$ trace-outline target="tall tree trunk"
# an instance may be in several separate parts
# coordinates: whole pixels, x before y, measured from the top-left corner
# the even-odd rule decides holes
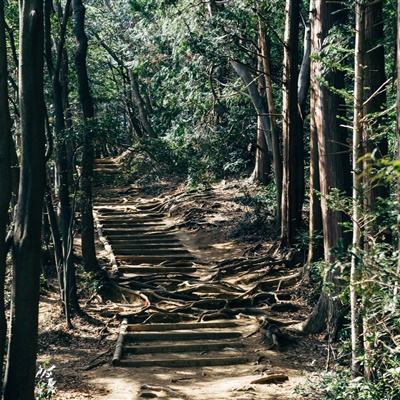
[[[281,215],[282,178],[282,161],[280,149],[279,133],[275,116],[275,107],[273,97],[270,61],[270,53],[266,36],[265,28],[263,22],[259,18],[259,27],[260,45],[262,64],[263,68],[262,69],[265,81],[265,88],[268,108],[270,123],[272,154],[272,161],[275,174],[275,178],[277,197],[277,213],[276,218],[280,223]]]
[[[313,81],[311,82],[310,107],[310,165],[309,198],[309,239],[307,263],[309,265],[314,262],[319,260],[323,257],[322,242],[318,236],[322,234],[322,219],[321,204],[317,193],[320,192],[319,174],[318,139],[318,133],[316,127],[316,123],[315,119],[316,115],[316,96],[315,89],[316,85],[314,72],[311,72]]]
[[[82,192],[81,211],[81,225],[82,253],[85,270],[99,272],[99,267],[96,256],[94,227],[94,223],[92,205],[92,188],[94,155],[93,140],[94,118],[94,107],[89,85],[86,59],[87,57],[88,41],[85,30],[85,8],[81,0],[72,0],[74,20],[74,32],[77,42],[77,46],[75,56],[75,64],[78,81],[78,91],[84,119],[85,129],[82,156],[81,188]]]
[[[57,276],[60,287],[60,298],[63,303],[65,299],[64,292],[64,286],[62,273],[63,265],[63,255],[62,242],[55,210],[54,211],[53,198],[49,184],[46,189],[45,198],[45,202],[47,214],[48,222],[49,226],[54,249],[54,256],[56,267]]]
[[[307,266],[322,258],[322,247],[320,237],[322,230],[322,222],[321,207],[317,192],[318,193],[320,189],[319,180],[318,153],[318,139],[315,120],[316,104],[316,96],[314,88],[315,82],[311,84],[311,77],[315,77],[315,73],[311,74],[311,27],[313,15],[313,2],[310,0],[309,11],[309,17],[305,27],[303,57],[298,80],[298,94],[300,114],[300,123],[303,130],[304,128],[304,122],[306,117],[308,93],[311,86],[310,99],[310,143],[309,194],[309,224],[308,235],[309,241],[307,259]]]
[[[270,120],[268,114],[268,110],[266,102],[264,97],[260,95],[257,83],[254,78],[247,66],[239,62],[231,61],[231,65],[237,74],[243,81],[247,88],[250,97],[258,116],[262,122],[262,126],[265,137],[267,148],[268,160],[272,160],[272,155],[271,151],[272,147],[271,130]],[[274,169],[275,181],[278,182],[278,178],[275,170]]]
[[[208,12],[210,17],[214,16],[215,13],[217,9],[217,5],[215,0],[208,0],[207,2],[207,6]]]
[[[318,303],[304,326],[305,332],[318,332],[327,327],[332,339],[336,332],[341,307],[337,296],[340,286],[339,271],[332,267],[335,261],[335,250],[344,240],[341,224],[344,218],[343,214],[331,209],[328,203],[328,197],[332,189],[337,189],[349,193],[350,189],[350,159],[347,144],[347,131],[341,127],[338,116],[344,108],[340,97],[331,91],[327,86],[339,89],[343,87],[343,74],[336,70],[323,71],[321,62],[313,57],[311,69],[312,92],[315,97],[315,127],[318,139],[318,165],[320,177],[320,185],[323,233],[324,260],[326,265],[324,276],[324,286]],[[312,54],[318,56],[323,49],[324,40],[327,36],[330,29],[343,18],[343,4],[339,2],[331,2],[327,0],[312,0]],[[322,83],[320,78],[323,78],[327,85]]]
[[[267,184],[269,180],[270,168],[270,161],[268,155],[268,149],[266,141],[266,133],[263,128],[262,118],[259,115],[257,118],[257,141],[256,152],[255,165],[251,180],[258,183]],[[265,80],[262,74],[257,78],[258,91],[265,102]],[[258,71],[262,71],[263,67],[262,54],[259,54],[257,58],[258,67]],[[261,37],[261,29],[259,35],[259,43],[260,45],[262,40]]]
[[[299,44],[300,0],[287,0],[285,12],[286,16],[285,29],[284,48],[283,101],[282,105],[283,111],[283,127],[282,131],[283,145],[283,168],[281,232],[281,240],[284,245],[292,245],[296,231],[299,227],[301,222],[302,207],[304,199],[304,149],[298,102],[298,58]]]
[[[354,82],[354,103],[353,118],[352,165],[353,187],[352,192],[353,210],[352,214],[353,226],[352,251],[350,277],[350,296],[351,318],[351,337],[352,359],[352,372],[353,376],[358,375],[360,368],[359,358],[360,354],[359,331],[359,315],[357,289],[360,279],[360,265],[359,265],[361,241],[361,230],[362,184],[362,161],[360,161],[362,154],[363,110],[363,94],[364,84],[363,80],[364,68],[363,62],[364,46],[364,6],[360,0],[357,0],[355,4],[355,30],[356,34],[355,45],[355,54],[354,63],[355,67]]]
[[[11,197],[11,147],[12,143],[11,130],[11,125],[8,100],[8,90],[7,79],[8,75],[7,64],[7,56],[4,11],[4,0],[0,0],[0,172],[0,188],[1,186],[0,195],[0,388],[2,388],[4,350],[5,352],[7,324],[6,322],[4,293],[5,287],[6,259],[7,254],[6,245],[6,232],[8,221],[8,215]]]
[[[38,325],[39,281],[41,270],[41,234],[43,199],[45,183],[45,152],[43,70],[43,0],[21,0],[20,5],[20,46],[19,79],[21,126],[22,149],[19,193],[13,235],[13,282],[10,336],[7,365],[5,391],[5,400],[30,400],[34,398]]]
[[[376,117],[377,114],[385,110],[387,97],[385,84],[386,86],[384,34],[383,0],[378,1],[368,0],[365,4],[365,15],[363,27],[365,32],[364,73],[364,108],[363,112],[366,119],[363,128],[363,144],[367,153],[371,153],[377,149],[377,156],[382,157],[386,156],[388,152],[388,145],[387,138],[380,135],[379,140],[373,137],[374,132],[378,131],[383,122],[383,117]],[[365,175],[364,181],[365,191],[364,196],[365,202],[365,206],[373,210],[376,205],[376,198],[385,198],[389,196],[389,189],[387,185],[372,183],[367,173]],[[369,162],[367,158],[364,162],[366,168]]]
[[[59,213],[60,229],[63,247],[63,271],[61,282],[64,286],[62,289],[67,325],[71,328],[72,326],[70,318],[71,310],[80,311],[76,293],[71,287],[70,283],[75,281],[75,268],[72,258],[68,256],[70,249],[70,229],[71,219],[73,218],[70,201],[70,180],[69,176],[72,166],[69,161],[67,153],[67,139],[65,133],[66,126],[65,119],[65,107],[68,102],[68,93],[65,94],[65,82],[61,79],[62,72],[65,68],[64,63],[65,62],[64,53],[67,26],[69,18],[71,0],[66,1],[64,13],[59,6],[58,14],[61,21],[59,39],[57,46],[57,51],[54,72],[52,78],[53,96],[55,119],[55,129],[57,145],[57,152],[56,157],[57,165],[58,183],[57,187],[59,203]]]
[[[131,88],[132,101],[135,105],[138,112],[138,118],[144,130],[148,136],[153,138],[157,137],[157,136],[151,124],[146,107],[146,103],[140,93],[140,90],[138,76],[131,70],[129,70],[129,77]]]
[[[400,159],[400,0],[397,0],[397,34],[396,57],[396,75],[397,79],[396,108],[396,129],[397,159]],[[397,226],[397,230],[398,250],[399,256],[397,262],[397,277],[400,277],[400,224],[398,221]],[[398,178],[397,183],[397,193],[398,211],[398,215],[400,215],[400,178]],[[397,303],[398,300],[399,284],[398,281],[395,286],[394,293],[394,299]]]
[[[303,46],[303,57],[299,73],[298,84],[298,100],[302,123],[303,123],[306,115],[306,110],[308,94],[310,87],[311,50],[311,14],[305,26]]]

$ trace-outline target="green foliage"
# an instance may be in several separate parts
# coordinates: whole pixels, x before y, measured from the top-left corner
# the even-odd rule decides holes
[[[366,207],[365,203],[359,204],[362,217],[359,221],[363,235],[361,245],[356,250],[358,269],[358,279],[356,290],[360,315],[369,328],[360,339],[368,350],[359,355],[360,363],[372,370],[372,381],[361,378],[353,379],[346,373],[331,374],[324,376],[320,383],[318,400],[345,399],[363,400],[398,399],[400,395],[399,375],[400,357],[400,311],[398,299],[399,287],[399,269],[398,262],[399,254],[397,241],[392,238],[393,233],[397,232],[399,202],[393,197],[377,198],[373,207]],[[399,178],[399,162],[386,159],[376,159],[373,154],[367,154],[362,161],[369,163],[363,174],[371,178],[372,186],[391,185]],[[349,280],[350,260],[353,250],[346,253],[340,249],[336,249],[338,255],[336,264],[330,268],[339,268],[342,281],[342,292],[339,297],[344,305],[349,304]],[[344,228],[351,230],[351,219],[352,203],[350,199],[337,191],[332,191],[329,196],[328,203],[331,209],[342,212],[349,217],[349,222],[344,224]],[[340,334],[338,349],[338,361],[347,365],[350,357],[350,320],[346,322]]]
[[[88,8],[88,31],[103,39],[125,66],[121,69],[120,63],[99,45],[92,47],[89,64],[100,115],[104,115],[97,137],[104,142],[116,138],[122,138],[115,147],[123,148],[125,143],[135,141],[141,152],[154,161],[152,171],[164,170],[164,174],[186,175],[190,185],[209,182],[232,175],[249,174],[254,160],[254,148],[249,152],[249,144],[254,143],[256,132],[256,115],[249,98],[244,95],[243,85],[230,66],[229,60],[234,59],[245,62],[254,67],[259,17],[271,24],[282,27],[283,8],[280,1],[262,2],[243,0],[232,3],[226,2],[213,17],[209,16],[206,4],[183,0],[144,1],[139,0],[112,2],[105,14],[103,1],[93,0]],[[140,92],[145,102],[150,122],[157,135],[157,139],[143,138],[117,117],[130,101],[129,88],[126,78],[129,68],[138,76]],[[274,76],[281,76],[281,43],[276,35],[271,40],[271,53],[278,61],[272,63]],[[280,84],[278,79],[275,93],[280,93]],[[137,174],[139,167],[132,170]]]
[[[92,273],[86,272],[80,265],[77,272],[79,279],[79,295],[85,298],[90,298],[94,294],[99,292],[101,288],[101,282],[97,279],[95,277]]]
[[[55,365],[50,366],[48,362],[44,362],[38,366],[38,369],[36,373],[35,388],[35,400],[51,400],[56,392],[56,382],[54,378],[54,373]]]
[[[320,400],[399,400],[400,392],[400,370],[398,367],[389,369],[384,373],[373,383],[367,382],[364,378],[360,377],[352,379],[348,372],[327,373],[322,375],[318,381],[311,381],[305,386],[301,388],[297,388],[297,392],[312,399]]]

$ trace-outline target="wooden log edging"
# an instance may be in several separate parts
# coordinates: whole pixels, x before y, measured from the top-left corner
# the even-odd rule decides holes
[[[128,320],[124,318],[120,326],[120,330],[118,338],[116,344],[115,352],[114,353],[112,363],[113,366],[118,366],[120,363],[123,353],[123,349],[125,336],[127,331],[128,324]]]
[[[94,209],[93,211],[94,221],[100,242],[102,243],[106,251],[110,261],[111,271],[112,275],[116,275],[119,273],[118,264],[112,247],[108,240],[104,234],[100,220],[98,215],[96,211]]]

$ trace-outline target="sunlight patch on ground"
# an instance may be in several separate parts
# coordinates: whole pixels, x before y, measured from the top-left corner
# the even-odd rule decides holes
[[[216,249],[235,249],[237,245],[233,242],[226,242],[224,243],[217,243],[210,246]]]

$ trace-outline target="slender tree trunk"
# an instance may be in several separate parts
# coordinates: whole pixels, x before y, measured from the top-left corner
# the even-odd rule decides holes
[[[255,167],[251,179],[252,181],[257,182],[264,184],[267,184],[269,180],[270,168],[270,164],[268,156],[268,150],[266,141],[265,137],[266,133],[263,128],[262,118],[259,115],[257,118],[257,143],[256,152]],[[261,74],[257,79],[258,87],[258,91],[265,102],[264,94],[265,92],[265,80]],[[263,67],[262,58],[261,53],[258,57],[258,70],[261,71]],[[261,41],[261,36],[259,38],[259,45]]]
[[[261,118],[257,116],[257,143],[256,152],[255,165],[254,170],[250,179],[253,182],[257,183],[267,184],[269,180],[270,165],[267,153],[267,148],[263,126]]]
[[[45,197],[45,201],[48,220],[52,240],[54,249],[54,255],[56,267],[58,281],[60,286],[60,298],[63,303],[65,299],[64,292],[64,287],[62,271],[63,269],[63,253],[61,237],[58,224],[56,213],[54,209],[53,200],[51,190],[49,185],[46,190]]]
[[[58,12],[61,23],[54,73],[52,78],[53,90],[53,98],[55,114],[55,129],[57,141],[57,150],[56,159],[57,163],[58,183],[57,187],[59,202],[59,212],[60,228],[63,246],[63,273],[60,277],[64,286],[62,289],[67,324],[71,329],[72,325],[70,317],[72,311],[80,312],[76,291],[71,289],[71,282],[75,282],[75,268],[72,258],[68,256],[70,249],[70,229],[71,219],[73,218],[70,201],[70,179],[69,175],[72,168],[67,155],[67,141],[65,133],[66,126],[65,119],[65,107],[68,102],[68,93],[65,93],[65,81],[61,79],[62,72],[65,68],[64,48],[66,37],[66,31],[70,13],[70,8],[71,0],[66,1],[64,13],[60,7]]]
[[[207,6],[208,12],[210,17],[214,16],[215,13],[217,9],[216,1],[214,0],[208,0],[207,2]]]
[[[315,118],[316,106],[315,90],[312,88],[310,97],[310,160],[309,205],[309,239],[307,263],[309,265],[312,263],[321,259],[323,255],[322,245],[322,241],[319,237],[322,233],[322,219],[321,204],[318,195],[320,191],[319,174],[318,139],[318,135]],[[317,82],[312,82],[311,85],[314,89]],[[313,79],[315,79],[315,74],[312,72]]]
[[[92,205],[92,188],[94,155],[93,140],[94,118],[94,108],[89,83],[86,60],[87,56],[88,40],[85,31],[85,8],[81,0],[72,0],[74,20],[74,32],[77,43],[75,58],[75,64],[79,87],[78,91],[83,113],[85,129],[82,156],[81,189],[83,194],[81,204],[81,225],[82,253],[85,270],[99,272],[99,267],[96,256],[94,225]]]
[[[365,4],[365,15],[364,22],[365,40],[364,63],[364,109],[363,111],[366,121],[363,125],[363,143],[366,153],[371,153],[376,150],[376,157],[383,157],[387,155],[388,151],[388,143],[387,138],[380,135],[379,139],[373,137],[379,131],[380,126],[382,126],[384,117],[376,117],[375,115],[385,110],[387,97],[386,92],[386,86],[384,35],[383,1],[368,0]],[[365,190],[364,194],[365,206],[369,209],[374,210],[377,198],[386,198],[390,195],[388,185],[372,183],[369,175],[365,173],[364,182]],[[369,162],[367,158],[364,162],[364,169],[367,169]]]
[[[131,88],[132,101],[135,105],[138,112],[138,117],[141,124],[148,137],[156,138],[157,136],[151,124],[146,107],[146,105],[140,93],[140,89],[139,85],[138,76],[134,72],[130,70],[129,73],[129,77]]]
[[[241,63],[235,61],[231,61],[231,65],[237,74],[243,81],[247,88],[248,92],[258,116],[262,122],[262,126],[265,137],[267,148],[268,160],[272,160],[272,155],[271,151],[272,147],[271,130],[269,115],[267,105],[263,96],[259,92],[257,84],[254,79],[248,67]],[[278,182],[278,178],[275,170],[274,169],[275,181]]]
[[[319,180],[318,153],[318,137],[316,129],[315,115],[316,109],[316,96],[315,89],[316,82],[311,83],[311,77],[315,78],[315,73],[311,73],[311,29],[313,14],[313,2],[310,0],[309,11],[309,17],[305,28],[303,58],[299,74],[298,87],[299,108],[301,114],[300,123],[303,129],[306,116],[308,92],[311,86],[310,99],[310,153],[309,186],[309,239],[307,261],[307,266],[321,259],[323,254],[320,236],[322,232],[322,219],[320,202],[317,194],[320,189]]]
[[[397,0],[397,34],[396,57],[396,67],[397,85],[396,108],[396,129],[397,155],[397,159],[400,159],[400,0]],[[397,278],[400,278],[400,224],[398,221],[397,226],[397,231],[398,249],[399,255],[397,263]],[[399,205],[398,208],[398,215],[400,215],[400,177],[397,181],[397,200]],[[398,303],[399,284],[397,280],[394,291],[394,301]]]
[[[264,25],[261,20],[259,20],[260,42],[261,55],[265,82],[265,88],[268,108],[270,123],[273,168],[275,173],[275,178],[277,197],[277,221],[280,221],[281,217],[282,178],[282,161],[280,149],[279,133],[275,116],[275,108],[273,96],[272,85],[270,62],[270,52],[268,46]]]
[[[298,100],[301,117],[302,125],[304,125],[304,121],[306,114],[307,99],[310,87],[311,52],[311,15],[305,27],[304,38],[304,42],[303,57],[299,73],[298,84]]]
[[[6,258],[7,254],[6,245],[6,232],[8,221],[8,215],[11,197],[11,143],[12,139],[11,134],[11,125],[8,100],[8,90],[7,79],[8,75],[7,64],[7,56],[4,13],[4,0],[0,0],[0,172],[0,236],[0,392],[2,387],[4,351],[5,351],[7,325],[6,321],[4,292],[5,288]]]
[[[352,215],[353,225],[352,251],[350,277],[350,296],[351,318],[351,336],[352,358],[352,372],[353,376],[359,375],[360,365],[359,359],[360,353],[359,322],[359,308],[357,290],[357,286],[360,280],[360,265],[359,265],[361,241],[361,228],[362,184],[362,163],[360,159],[362,155],[362,136],[363,128],[362,124],[363,114],[363,90],[364,84],[363,80],[364,68],[363,62],[364,44],[364,6],[360,0],[357,0],[355,6],[355,30],[356,34],[355,47],[355,53],[354,104],[353,137],[352,148],[353,154],[352,158],[353,162],[352,174],[353,178],[353,187],[352,191],[353,209]]]
[[[339,272],[332,267],[336,259],[335,250],[344,240],[341,224],[344,218],[343,214],[331,209],[328,203],[328,197],[332,189],[337,189],[348,194],[350,185],[350,159],[347,144],[347,131],[341,127],[338,116],[343,108],[342,99],[331,91],[321,81],[321,77],[331,87],[339,89],[343,87],[343,74],[336,70],[323,71],[321,62],[313,57],[311,69],[312,92],[315,99],[314,121],[318,139],[318,165],[320,177],[321,208],[322,212],[324,258],[326,266],[324,280],[325,284],[318,303],[304,326],[305,332],[318,332],[327,327],[331,340],[335,336],[340,315],[341,307],[337,294],[341,288]],[[343,4],[339,2],[331,2],[327,0],[312,0],[312,54],[318,56],[323,49],[324,40],[327,36],[330,29],[343,18]]]
[[[39,281],[41,270],[41,232],[43,199],[45,183],[45,142],[44,119],[43,70],[43,5],[43,0],[21,0],[20,5],[20,61],[19,80],[22,150],[19,195],[16,212],[13,236],[13,282],[10,337],[7,364],[5,391],[5,400],[30,400],[34,398],[38,325]]]
[[[285,14],[286,14],[284,48],[283,101],[282,105],[283,111],[283,170],[281,232],[281,240],[284,245],[289,245],[293,244],[295,234],[301,223],[302,206],[304,199],[304,149],[298,102],[298,58],[299,44],[300,0],[287,0]]]

